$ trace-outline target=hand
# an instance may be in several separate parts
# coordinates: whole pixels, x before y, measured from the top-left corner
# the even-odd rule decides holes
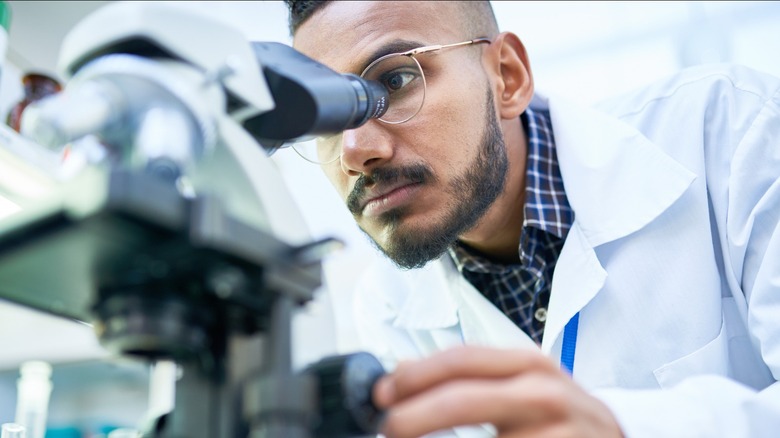
[[[389,438],[417,437],[439,430],[462,425],[490,423],[495,426],[500,438],[538,437],[623,437],[622,433],[613,415],[603,403],[589,395],[555,364],[539,352],[527,350],[504,350],[467,346],[446,351],[418,361],[401,363],[394,372],[383,377],[375,387],[373,395],[378,406],[389,410],[382,432]]]

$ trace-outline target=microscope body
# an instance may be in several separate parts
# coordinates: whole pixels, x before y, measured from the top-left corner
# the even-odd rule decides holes
[[[174,360],[182,370],[172,411],[148,418],[144,436],[166,438],[350,436],[374,432],[382,415],[370,401],[370,388],[383,372],[377,360],[366,354],[326,360],[304,372],[292,372],[290,322],[294,309],[310,300],[321,281],[321,254],[331,241],[310,242],[304,222],[265,150],[280,147],[279,138],[264,149],[262,116],[273,111],[284,94],[269,89],[252,46],[234,29],[183,9],[153,2],[111,4],[85,19],[65,39],[59,65],[68,82],[63,92],[27,109],[22,122],[22,133],[47,148],[75,150],[97,143],[105,151],[97,159],[85,159],[82,168],[64,180],[51,199],[0,224],[0,296],[60,316],[93,323],[102,345],[117,354],[140,356],[151,361]],[[344,128],[368,120],[360,97],[345,111]],[[334,386],[337,402],[322,403]],[[322,411],[324,405],[335,406],[339,413]],[[319,129],[343,129],[331,124]],[[361,89],[347,83],[345,90]]]

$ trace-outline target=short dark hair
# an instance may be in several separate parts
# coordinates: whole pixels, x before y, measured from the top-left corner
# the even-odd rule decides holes
[[[464,18],[464,38],[486,37],[491,38],[498,34],[498,28],[494,13],[488,0],[482,0],[480,1],[462,1],[456,2],[462,17]],[[300,26],[311,16],[332,0],[284,0],[290,10],[289,23],[290,34],[294,36]]]
[[[288,7],[290,12],[289,17],[289,24],[290,34],[294,35],[300,25],[304,22],[315,12],[331,0],[284,0]]]

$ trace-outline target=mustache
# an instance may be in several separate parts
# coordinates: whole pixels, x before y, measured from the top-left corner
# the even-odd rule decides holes
[[[422,164],[415,164],[407,166],[391,168],[378,168],[369,175],[363,174],[358,178],[348,197],[346,203],[349,210],[354,216],[359,214],[365,201],[367,188],[376,185],[387,185],[394,184],[400,181],[411,183],[424,183],[434,179],[433,171],[426,165]]]

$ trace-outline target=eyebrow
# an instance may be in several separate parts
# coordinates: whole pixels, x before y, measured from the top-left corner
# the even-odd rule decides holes
[[[357,64],[356,74],[360,74],[370,63],[383,56],[394,53],[400,53],[420,47],[427,45],[418,41],[404,40],[393,40],[379,47],[366,58],[364,60]]]

